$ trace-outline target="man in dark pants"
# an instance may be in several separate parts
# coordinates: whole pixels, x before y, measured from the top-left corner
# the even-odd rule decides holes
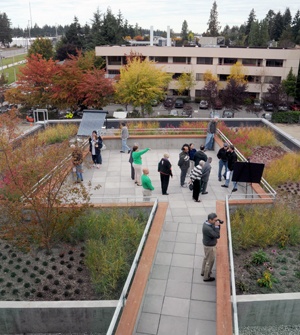
[[[168,195],[167,191],[169,183],[170,176],[173,177],[172,170],[172,166],[170,162],[169,161],[169,156],[168,154],[164,154],[164,156],[160,161],[158,164],[158,171],[160,174],[161,184],[162,194],[164,195]]]
[[[203,276],[203,282],[210,282],[215,280],[215,278],[211,276],[212,268],[214,264],[216,252],[216,247],[217,241],[220,237],[220,223],[215,212],[208,215],[208,219],[204,222],[202,230],[203,236],[204,254],[205,254],[202,265],[201,276]]]
[[[205,163],[207,160],[207,156],[204,151],[205,150],[204,145],[201,145],[200,148],[200,150],[195,153],[194,156],[194,166],[200,165],[199,164],[202,159]]]
[[[202,194],[203,195],[208,194],[207,190],[207,186],[211,170],[211,165],[212,159],[210,156],[207,161],[207,162],[204,163],[202,167],[202,174],[200,184],[200,191]],[[201,162],[200,163],[201,165]]]
[[[226,175],[228,166],[228,155],[227,157],[228,144],[226,143],[224,143],[222,148],[220,148],[217,154],[217,156],[219,160],[218,180],[221,181],[222,179],[222,171],[223,167],[225,168],[225,172],[223,173],[224,179],[226,179]]]
[[[234,166],[237,161],[237,155],[235,151],[235,147],[232,145],[230,145],[227,151],[228,163],[228,170],[227,172],[225,184],[220,186],[223,187],[228,188],[229,184],[233,174]],[[234,182],[232,192],[236,192],[237,190],[237,182]]]
[[[181,187],[187,187],[187,185],[185,182],[185,180],[189,166],[189,162],[190,158],[189,155],[189,146],[188,144],[184,144],[182,148],[182,152],[179,154],[179,158],[178,165],[180,168],[181,169],[180,182]]]

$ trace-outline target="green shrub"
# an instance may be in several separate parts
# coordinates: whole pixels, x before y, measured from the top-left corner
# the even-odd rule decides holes
[[[260,250],[252,254],[251,261],[254,264],[260,265],[264,263],[269,261],[269,259],[265,252],[262,250]]]
[[[234,251],[241,249],[248,249],[252,247],[257,247],[264,248],[268,246],[274,246],[278,245],[282,247],[286,246],[287,244],[296,245],[300,243],[300,218],[298,214],[286,206],[278,205],[277,204],[269,207],[265,205],[257,205],[250,207],[239,207],[231,216],[231,226],[233,245]]]
[[[272,121],[276,123],[298,123],[300,118],[300,112],[298,111],[290,111],[288,112],[276,112],[272,113]]]

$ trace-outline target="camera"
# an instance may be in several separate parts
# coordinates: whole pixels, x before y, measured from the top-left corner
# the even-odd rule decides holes
[[[222,224],[224,223],[225,222],[219,219],[216,220],[221,224]]]

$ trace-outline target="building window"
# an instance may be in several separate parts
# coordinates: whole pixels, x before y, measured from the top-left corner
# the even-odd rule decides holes
[[[152,61],[154,61],[158,63],[168,63],[168,57],[157,57],[151,56],[148,58]]]
[[[253,76],[249,75],[248,77],[247,75],[247,79],[249,83],[261,83],[261,77],[259,76]]]
[[[187,63],[187,62],[186,59],[187,61],[186,57],[173,57],[173,63]]]
[[[211,57],[197,57],[197,64],[201,64],[212,65],[213,63],[213,58]]]
[[[262,60],[254,59],[242,59],[242,64],[246,66],[260,66],[260,65],[262,62]]]
[[[220,74],[219,77],[219,81],[227,81],[228,75],[229,77],[229,74],[223,75],[225,74]]]
[[[266,67],[283,67],[283,60],[277,59],[267,59],[266,62]]]
[[[118,70],[108,70],[108,74],[117,75],[121,74],[120,73],[120,71]]]
[[[204,81],[204,74],[202,73],[196,73],[196,81]]]
[[[108,56],[108,65],[122,65],[121,63],[122,57],[120,56]]]
[[[236,63],[237,61],[237,59],[235,58],[224,58],[224,65],[232,65]]]
[[[265,76],[264,79],[264,83],[275,84],[280,84],[281,80],[281,77],[279,76]]]
[[[181,73],[175,73],[172,75],[172,79],[177,80],[181,75]]]

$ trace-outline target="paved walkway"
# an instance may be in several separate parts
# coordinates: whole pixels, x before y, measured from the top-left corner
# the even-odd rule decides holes
[[[168,201],[169,205],[152,270],[149,279],[140,316],[136,328],[136,335],[148,334],[167,335],[194,335],[199,334],[216,335],[216,288],[215,283],[204,283],[200,273],[200,269],[204,253],[202,243],[202,225],[208,214],[215,211],[216,200],[225,200],[225,195],[231,193],[231,188],[227,189],[221,187],[222,183],[217,179],[218,161],[215,151],[208,151],[207,155],[213,157],[211,174],[206,195],[200,195],[201,203],[197,203],[192,200],[192,192],[187,188],[181,188],[179,180],[180,171],[177,165],[179,150],[152,150],[143,155],[143,166],[147,166],[150,171],[149,175],[155,188],[152,195],[160,201]],[[106,201],[111,203],[110,197],[121,197],[120,201],[127,201],[129,197],[136,197],[142,199],[142,188],[135,185],[130,176],[129,154],[106,150],[102,152],[103,164],[99,170],[88,166],[84,169],[84,182],[91,181],[92,185],[101,184],[101,188],[93,193],[92,202]],[[170,182],[167,196],[161,194],[159,173],[157,171],[157,164],[165,152],[169,153],[174,175]],[[238,192],[245,193],[242,184]],[[86,159],[90,162],[90,156]]]

